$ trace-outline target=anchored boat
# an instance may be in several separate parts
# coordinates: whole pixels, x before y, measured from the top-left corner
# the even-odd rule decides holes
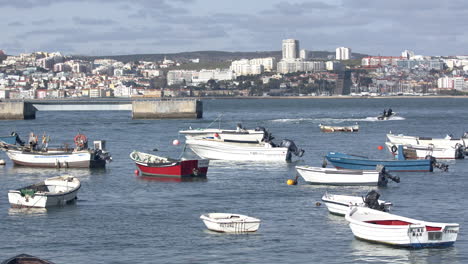
[[[21,254],[16,256],[15,256],[4,261],[0,264],[53,264],[55,263],[26,254]]]
[[[244,215],[237,214],[223,213],[208,213],[210,214],[201,215],[200,217],[203,221],[207,228],[212,231],[230,233],[237,233],[256,232],[259,228],[261,220],[256,218]]]
[[[363,207],[353,207],[345,216],[353,233],[357,238],[373,242],[388,244],[394,246],[414,248],[452,246],[456,240],[459,230],[459,224],[453,223],[441,223],[429,222],[413,219]]]
[[[320,124],[319,125],[321,132],[358,132],[359,130],[359,126],[358,124],[351,126],[328,126]]]
[[[78,191],[81,186],[80,182],[77,178],[70,176],[59,176],[57,177],[49,178],[42,182],[24,187],[19,189],[9,191],[7,196],[12,207],[17,208],[31,207],[44,208],[55,206],[63,205],[76,199]]]
[[[330,194],[327,192],[322,196],[322,200],[327,207],[328,211],[333,214],[343,216],[349,211],[351,206],[355,206],[366,207],[382,211],[389,212],[392,203],[377,199],[381,196],[375,191],[370,191],[365,197],[357,196],[340,195],[334,194]]]
[[[144,175],[152,176],[169,177],[192,177],[190,176],[206,177],[208,169],[209,163],[209,159],[197,159],[193,160],[179,159],[173,159],[149,154],[136,151],[134,151],[130,154],[130,158],[136,163],[136,165],[142,173]]]
[[[403,153],[404,159],[425,159],[429,157],[433,157],[437,159],[463,159],[465,155],[465,147],[458,143],[454,146],[436,147],[432,144],[426,145],[414,145],[404,144],[406,145],[391,143],[393,142],[386,142],[386,147],[394,156],[398,156],[399,152],[399,146],[401,146]]]

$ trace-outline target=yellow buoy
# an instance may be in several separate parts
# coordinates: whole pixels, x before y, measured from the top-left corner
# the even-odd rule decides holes
[[[298,182],[292,179],[288,179],[287,182],[288,185],[296,185],[297,183]]]

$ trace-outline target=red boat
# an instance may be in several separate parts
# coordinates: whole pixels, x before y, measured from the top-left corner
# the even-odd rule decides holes
[[[130,157],[136,164],[139,169],[143,175],[165,177],[206,177],[208,169],[209,163],[208,159],[193,160],[177,159],[173,159],[149,154],[136,151],[133,151],[130,155]]]

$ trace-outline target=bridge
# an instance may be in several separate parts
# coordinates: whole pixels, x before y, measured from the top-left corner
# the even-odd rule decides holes
[[[129,98],[89,99],[74,99],[23,100],[25,101],[16,100],[0,101],[0,119],[7,120],[35,119],[36,111],[132,111],[132,119],[154,119],[177,118],[202,118],[203,110],[203,106],[202,101],[195,99],[133,99]]]

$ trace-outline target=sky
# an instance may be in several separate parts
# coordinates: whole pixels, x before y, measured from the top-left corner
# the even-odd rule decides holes
[[[108,55],[170,53],[211,50],[228,51],[266,51],[281,50],[281,40],[289,38],[300,40],[300,48],[312,51],[333,51],[338,47],[350,47],[353,52],[385,56],[399,56],[403,50],[411,50],[420,55],[468,55],[468,34],[466,29],[468,13],[468,0],[313,0],[130,0],[0,0],[0,49],[11,55],[28,52],[43,51],[52,52],[57,51],[67,55]]]

